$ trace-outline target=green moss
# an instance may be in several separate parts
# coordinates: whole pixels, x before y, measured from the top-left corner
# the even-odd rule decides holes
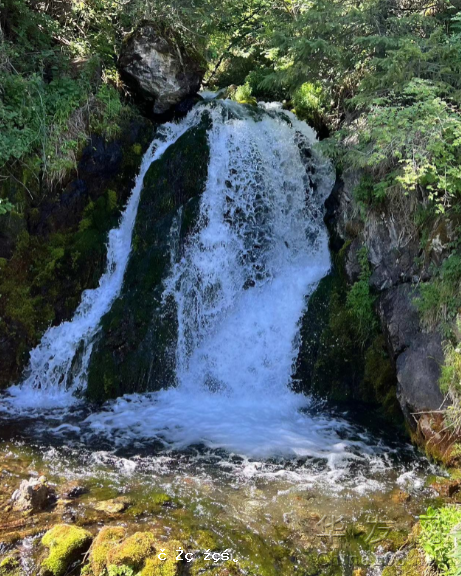
[[[68,215],[65,201],[62,205],[59,196],[51,190],[46,202],[36,203],[44,191],[33,188],[36,179],[20,171],[15,176],[17,180],[10,182],[5,193],[22,209],[20,214],[13,211],[0,219],[0,235],[7,238],[13,250],[11,257],[1,262],[0,287],[0,340],[8,343],[0,351],[0,388],[18,379],[28,358],[27,351],[38,344],[41,336],[48,326],[70,318],[80,301],[83,290],[96,287],[106,264],[106,247],[108,231],[118,223],[120,211],[132,186],[132,180],[139,166],[140,158],[132,149],[133,127],[137,129],[138,144],[144,150],[152,136],[148,123],[137,124],[128,119],[124,119],[123,133],[115,145],[122,153],[122,165],[115,176],[110,173],[102,174],[95,180],[89,177],[86,204],[84,193],[79,197],[72,214]],[[31,179],[27,184],[32,192],[32,198],[13,182]]]
[[[416,549],[411,549],[406,559],[403,563],[401,569],[401,576],[420,576],[426,572],[426,564],[424,558],[424,554],[420,550]]]
[[[351,286],[348,283],[345,267],[346,259],[352,243],[348,240],[334,257],[334,266],[332,271],[327,277],[323,278],[309,300],[307,310],[303,318],[301,328],[301,344],[294,377],[294,389],[340,403],[358,400],[374,406],[387,418],[400,422],[401,418],[400,409],[396,397],[396,380],[395,371],[387,351],[385,339],[378,329],[378,322],[373,306],[373,300],[368,287],[369,270],[364,261],[366,257],[362,252],[362,275],[358,282]]]
[[[149,557],[154,555],[156,551],[155,535],[150,532],[137,532],[116,546],[110,549],[107,556],[107,565],[126,566],[135,570],[141,569],[145,560]]]
[[[93,542],[90,551],[89,562],[93,576],[99,576],[103,574],[106,568],[107,562],[107,558],[109,551],[121,542],[127,533],[123,527],[103,527]]]
[[[167,543],[158,545],[158,554],[162,553],[166,555],[166,560],[160,560],[157,554],[147,559],[139,576],[176,576],[180,571],[184,561],[176,560],[178,554],[177,550],[182,546],[178,541],[168,541]]]
[[[0,560],[0,576],[20,576],[21,572],[19,562],[17,558],[13,556],[8,556]]]
[[[44,535],[41,543],[49,549],[49,553],[47,557],[41,564],[41,569],[44,574],[50,574],[53,576],[60,576],[64,575],[71,564],[78,559],[84,553],[91,543],[92,535],[87,531],[79,527],[63,524],[55,526]]]
[[[381,576],[399,576],[398,570],[397,570],[396,566],[386,566],[383,570]]]

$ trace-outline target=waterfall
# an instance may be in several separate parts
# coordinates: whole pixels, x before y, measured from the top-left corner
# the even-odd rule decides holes
[[[299,325],[309,296],[330,268],[327,233],[323,220],[323,205],[333,183],[330,165],[311,150],[316,138],[312,129],[275,105],[252,110],[227,101],[200,105],[178,124],[165,124],[146,154],[132,194],[118,228],[111,231],[108,244],[108,265],[97,289],[86,292],[73,319],[47,331],[38,347],[32,351],[25,382],[9,390],[19,405],[36,407],[69,404],[76,390],[84,389],[88,360],[102,317],[120,293],[129,256],[132,234],[143,178],[149,166],[190,127],[197,125],[205,109],[213,119],[209,133],[210,159],[206,187],[200,201],[200,215],[181,255],[171,254],[172,270],[164,281],[164,298],[176,302],[178,331],[176,351],[176,386],[148,394],[126,396],[105,405],[101,411],[91,414],[82,425],[83,435],[104,434],[123,444],[141,438],[158,438],[178,449],[198,442],[250,455],[267,456],[275,454],[321,457],[331,462],[353,457],[337,432],[348,427],[328,416],[308,415],[309,399],[290,390],[290,380],[299,345]],[[178,244],[171,242],[172,252]],[[177,233],[172,225],[171,236]]]

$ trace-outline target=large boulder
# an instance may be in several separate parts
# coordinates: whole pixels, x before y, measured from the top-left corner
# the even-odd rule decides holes
[[[189,96],[196,94],[200,87],[205,72],[205,68],[199,56],[188,51],[177,37],[169,30],[151,22],[145,22],[127,37],[123,45],[119,61],[119,67],[125,80],[135,91],[139,96],[153,104],[153,113],[161,114],[166,112]]]

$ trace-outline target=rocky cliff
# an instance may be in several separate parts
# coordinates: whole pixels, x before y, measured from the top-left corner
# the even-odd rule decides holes
[[[332,234],[333,247],[342,246],[342,266],[349,285],[353,285],[359,278],[361,269],[360,254],[366,253],[370,267],[369,284],[380,326],[397,383],[396,392],[398,401],[408,423],[415,429],[421,413],[439,410],[446,401],[439,387],[440,368],[444,361],[442,336],[437,326],[427,327],[422,321],[417,305],[421,285],[430,280],[438,266],[449,254],[455,231],[455,224],[440,216],[425,224],[424,235],[421,227],[417,225],[415,215],[417,207],[411,205],[411,200],[403,195],[388,198],[378,205],[366,206],[358,200],[354,192],[360,184],[362,175],[356,172],[346,172],[338,182],[328,203],[327,216]],[[371,378],[379,379],[382,375],[376,369]]]

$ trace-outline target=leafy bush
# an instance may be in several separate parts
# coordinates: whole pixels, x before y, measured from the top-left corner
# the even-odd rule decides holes
[[[447,506],[436,510],[430,507],[425,515],[420,517],[421,529],[421,533],[419,537],[419,542],[427,557],[436,567],[443,576],[457,576],[459,573],[459,567],[455,559],[455,532],[459,532],[461,527],[461,509],[454,506]]]
[[[325,113],[324,100],[324,91],[319,83],[315,83],[306,82],[300,86],[300,88],[294,92],[292,100],[295,112],[299,118],[305,120],[314,127],[318,127],[321,123]]]
[[[246,104],[256,104],[256,99],[252,95],[252,89],[249,83],[245,83],[245,84],[237,87],[232,95],[232,99],[239,103]]]
[[[346,154],[348,161],[359,167],[377,171],[377,175],[387,179],[386,188],[400,187],[403,193],[412,193],[423,190],[428,200],[434,202],[439,212],[444,212],[451,204],[454,198],[461,194],[461,118],[448,102],[440,97],[438,88],[428,81],[414,79],[404,89],[400,97],[394,92],[385,98],[375,99],[367,118],[353,127],[358,141]],[[351,129],[347,129],[348,135]]]

